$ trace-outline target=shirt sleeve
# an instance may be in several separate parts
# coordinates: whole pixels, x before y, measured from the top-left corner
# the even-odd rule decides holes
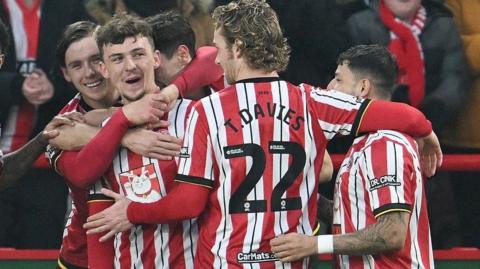
[[[210,132],[209,131],[208,122],[201,102],[198,102],[191,111],[187,125],[187,127],[184,138],[184,143],[181,149],[180,156],[178,173],[176,177],[176,181],[199,185],[210,188],[213,188],[214,184],[213,167],[214,163]]]
[[[416,182],[416,178],[421,176],[418,161],[415,161],[412,149],[409,150],[404,144],[382,138],[374,142],[364,150],[360,161],[363,165],[363,181],[365,189],[369,197],[371,209],[376,219],[387,212],[398,211],[411,212],[414,199],[414,191]]]
[[[302,86],[310,97],[311,102],[309,104],[314,117],[318,122],[327,140],[330,140],[338,134],[344,136],[357,133],[357,130],[363,114],[370,102],[370,100],[366,99],[364,100],[350,95],[335,91],[328,91],[311,87],[304,84]]]

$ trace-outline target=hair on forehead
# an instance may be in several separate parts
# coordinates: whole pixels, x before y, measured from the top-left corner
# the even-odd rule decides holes
[[[150,25],[144,20],[138,17],[124,13],[119,13],[114,15],[112,19],[104,25],[99,28],[96,33],[96,40],[100,50],[101,54],[103,54],[103,47],[109,45],[117,44],[121,44],[128,38],[132,38],[143,37],[147,38],[153,50],[154,48],[154,44],[152,36],[152,30]]]
[[[66,52],[70,46],[74,43],[79,41],[87,37],[93,36],[97,26],[96,24],[90,21],[79,21],[66,26],[62,35],[62,36],[57,45],[56,54],[56,59],[58,63],[61,67],[65,67],[65,56]]]

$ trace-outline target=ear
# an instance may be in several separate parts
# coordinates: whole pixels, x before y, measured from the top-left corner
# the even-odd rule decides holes
[[[154,65],[153,65],[155,70],[156,69],[160,66],[161,63],[161,59],[159,50],[155,50],[153,54]]]
[[[190,55],[190,51],[188,47],[185,45],[181,45],[177,47],[177,52],[176,52],[178,57],[179,57],[180,62],[184,65],[188,64],[192,59]]]
[[[242,50],[241,47],[243,47],[243,42],[240,40],[236,39],[235,42],[232,47],[233,54],[234,58],[241,58],[242,54]]]
[[[72,81],[69,75],[68,74],[68,73],[65,67],[61,67],[61,70],[64,77],[66,81],[70,82]]]
[[[107,68],[106,67],[105,63],[103,61],[99,61],[101,62],[98,65],[98,70],[102,76],[106,79],[109,79],[109,73]]]
[[[368,79],[362,79],[361,84],[362,89],[361,87],[360,97],[365,98],[369,98],[371,95],[373,90],[373,86],[372,82]]]

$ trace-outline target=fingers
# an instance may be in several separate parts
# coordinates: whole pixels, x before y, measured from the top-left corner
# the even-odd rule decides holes
[[[44,131],[42,134],[45,139],[48,140],[52,139],[58,136],[61,133],[57,130],[52,130],[50,131]]]
[[[159,87],[156,85],[154,75],[154,70],[153,68],[149,68],[145,70],[144,71],[144,88],[147,94],[148,93],[152,93],[157,92],[159,91]]]
[[[100,242],[104,242],[106,241],[115,235],[117,233],[113,230],[110,230],[110,231],[99,239]]]
[[[114,192],[111,190],[104,188],[102,188],[101,191],[103,194],[107,196],[116,200],[118,200],[124,198],[124,196],[115,192]]]

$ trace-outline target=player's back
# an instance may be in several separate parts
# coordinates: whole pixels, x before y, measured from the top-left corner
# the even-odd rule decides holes
[[[234,268],[241,267],[246,263],[260,264],[260,268],[283,268],[270,251],[269,241],[277,235],[292,232],[312,234],[316,224],[316,200],[317,178],[321,163],[315,157],[324,153],[315,142],[307,107],[306,94],[297,87],[277,78],[257,78],[252,80],[241,81],[232,86],[201,100],[195,107],[190,124],[196,124],[195,130],[208,129],[206,143],[208,148],[205,156],[199,156],[195,151],[196,145],[191,146],[193,151],[187,153],[185,161],[190,164],[179,166],[192,170],[199,169],[200,178],[210,180],[213,190],[210,197],[210,205],[202,215],[200,237],[195,265],[199,268]],[[191,131],[190,136],[200,136],[199,141],[206,135]],[[294,264],[292,268],[302,268],[307,262]]]

